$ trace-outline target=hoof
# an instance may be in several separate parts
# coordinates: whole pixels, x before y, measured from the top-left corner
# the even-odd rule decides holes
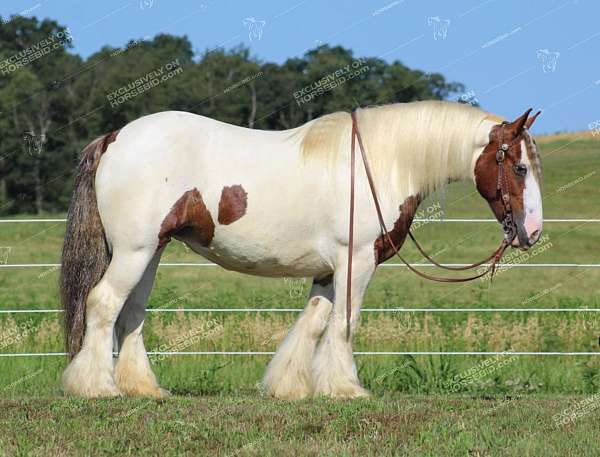
[[[87,354],[79,353],[71,362],[64,372],[61,379],[61,383],[63,390],[66,394],[88,398],[104,398],[117,397],[122,395],[113,378],[112,369],[112,364],[103,368],[94,363]]]
[[[109,398],[122,396],[122,392],[118,388],[112,379],[106,379],[106,377],[102,380],[97,379],[92,382],[88,380],[84,380],[80,377],[66,371],[63,375],[61,382],[63,391],[68,395],[70,395],[87,398]]]
[[[263,395],[286,400],[299,400],[311,396],[313,391],[308,370],[298,367],[294,370],[289,370],[285,371],[280,368],[283,366],[287,368],[287,364],[276,364],[272,363],[269,367],[259,387],[259,389]]]
[[[131,382],[127,383],[120,383],[118,378],[117,380],[117,384],[119,388],[123,395],[130,397],[142,397],[165,398],[170,396],[170,392],[157,386],[156,384],[145,383],[141,383],[137,384]]]
[[[259,387],[259,389],[263,395],[285,400],[300,400],[309,397],[312,393],[312,389],[305,385],[298,385],[293,388],[288,385],[284,386],[279,385],[271,386],[263,382]]]
[[[144,397],[163,398],[169,395],[168,391],[160,388],[158,384],[155,376],[148,366],[129,363],[121,359],[117,364],[115,370],[115,381],[119,389],[124,395],[133,397],[140,396]]]
[[[317,396],[325,396],[338,399],[346,399],[367,398],[371,396],[370,392],[359,385],[349,383],[345,385],[327,386],[327,387],[315,390],[314,395]]]

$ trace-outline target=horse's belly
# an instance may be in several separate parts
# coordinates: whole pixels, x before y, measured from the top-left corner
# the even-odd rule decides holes
[[[305,240],[291,240],[280,244],[276,243],[268,244],[255,239],[251,240],[243,236],[227,235],[216,235],[208,247],[192,237],[186,236],[174,236],[197,253],[228,270],[260,276],[275,277],[311,277],[330,273],[331,267],[310,243]]]

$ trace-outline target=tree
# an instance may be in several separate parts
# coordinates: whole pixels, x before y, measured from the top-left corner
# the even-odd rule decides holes
[[[18,210],[34,211],[39,214],[45,209],[56,209],[64,190],[60,175],[56,171],[68,166],[63,159],[63,148],[69,141],[69,131],[61,128],[67,124],[66,113],[70,112],[75,101],[69,86],[62,80],[79,67],[81,60],[65,51],[71,46],[69,31],[53,21],[45,20],[40,23],[34,18],[15,17],[2,28],[0,35],[0,71],[2,75],[0,86],[0,125],[5,135],[1,146],[0,185],[8,195],[3,203],[3,211]],[[56,132],[50,137],[49,133],[52,128]]]
[[[265,129],[289,129],[330,112],[351,110],[359,106],[428,99],[442,99],[464,90],[461,84],[447,82],[441,74],[428,74],[407,67],[398,61],[391,63],[372,57],[357,58],[350,49],[323,45],[309,51],[303,56],[291,58],[280,64],[259,61],[244,47],[206,51],[196,57],[188,38],[162,34],[151,38],[132,40],[122,48],[104,47],[85,60],[68,52],[71,44],[67,38],[55,46],[58,37],[68,37],[68,31],[53,21],[14,17],[0,28],[0,208],[3,214],[21,212],[63,211],[67,208],[71,190],[72,175],[81,149],[97,136],[120,128],[138,117],[164,110],[180,110],[193,112],[237,125]],[[50,51],[31,57],[32,50],[50,47]],[[141,80],[154,82],[140,91],[138,85]]]

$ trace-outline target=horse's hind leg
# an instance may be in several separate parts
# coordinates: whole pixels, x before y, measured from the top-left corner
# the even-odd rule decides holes
[[[100,281],[91,291],[87,299],[86,312],[86,329],[82,347],[63,374],[62,383],[64,390],[68,393],[88,397],[103,397],[121,395],[113,377],[113,328],[119,314],[128,296],[140,280],[155,252],[155,248],[148,248],[140,250],[126,250],[115,247],[109,267]]]
[[[120,391],[126,395],[142,395],[158,397],[162,396],[167,392],[160,389],[155,376],[150,365],[143,341],[142,331],[144,320],[146,304],[153,286],[156,272],[162,252],[162,248],[154,256],[139,282],[129,296],[119,316],[115,326],[119,347],[118,360],[115,369],[115,381]]]
[[[279,398],[292,399],[302,398],[311,394],[313,389],[311,382],[311,364],[316,345],[326,326],[332,308],[333,292],[333,286],[330,277],[323,281],[313,283],[308,303],[270,362],[262,382],[263,387],[267,393]]]

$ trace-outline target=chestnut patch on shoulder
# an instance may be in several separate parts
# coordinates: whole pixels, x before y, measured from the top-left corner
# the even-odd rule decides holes
[[[241,185],[225,186],[222,191],[219,203],[218,222],[223,225],[229,225],[242,217],[246,213],[247,205],[247,193]]]
[[[159,248],[167,244],[171,239],[171,237],[177,234],[189,236],[199,241],[201,245],[206,246],[210,245],[214,235],[215,225],[211,215],[204,203],[201,195],[195,187],[194,189],[187,191],[178,199],[162,222],[159,234]]]
[[[399,207],[400,214],[398,219],[394,223],[393,229],[389,230],[389,236],[398,250],[404,242],[420,202],[420,195],[408,197]],[[381,264],[390,258],[395,254],[394,249],[388,241],[386,236],[382,234],[375,240],[374,247],[376,264]]]

